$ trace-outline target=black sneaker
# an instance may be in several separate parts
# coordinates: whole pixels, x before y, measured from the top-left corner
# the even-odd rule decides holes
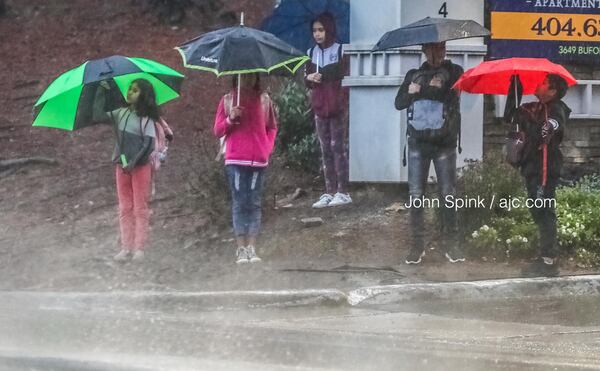
[[[528,266],[522,270],[522,277],[556,277],[559,273],[558,262],[558,258],[540,257]]]
[[[452,263],[463,262],[466,260],[464,255],[462,251],[463,250],[456,246],[452,246],[454,247],[451,247],[446,251],[445,256],[451,264]]]
[[[422,260],[423,259],[421,258],[425,256],[425,252],[424,249],[411,249],[408,255],[405,260],[405,263],[410,265],[411,264],[420,264]]]

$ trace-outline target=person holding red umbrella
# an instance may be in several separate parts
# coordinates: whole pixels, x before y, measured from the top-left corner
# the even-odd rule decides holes
[[[508,95],[504,118],[508,122],[516,123],[518,128],[517,134],[522,143],[517,146],[507,146],[507,161],[520,169],[526,184],[531,215],[538,226],[540,235],[540,251],[539,256],[534,263],[522,271],[525,276],[558,275],[558,249],[556,235],[555,192],[562,166],[562,155],[559,147],[564,135],[564,129],[571,111],[567,105],[561,100],[565,95],[569,86],[577,85],[577,80],[562,66],[543,58],[508,58],[483,62],[471,69],[467,70],[454,85],[453,89],[474,93]],[[523,94],[535,94],[539,101],[518,106],[518,102]],[[506,144],[512,144],[512,139]]]
[[[535,94],[539,101],[521,105],[514,113],[514,121],[518,123],[525,134],[525,144],[520,165],[521,173],[525,180],[529,202],[528,206],[531,214],[539,229],[540,241],[540,250],[539,257],[529,266],[522,271],[525,276],[552,276],[558,274],[558,252],[555,204],[555,190],[558,184],[563,161],[560,147],[564,134],[564,129],[572,110],[561,100],[566,94],[568,87],[567,81],[557,74],[548,74],[546,78],[536,87]],[[513,98],[509,95],[509,101]]]

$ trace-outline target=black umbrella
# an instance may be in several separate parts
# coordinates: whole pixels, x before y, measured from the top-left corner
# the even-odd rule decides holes
[[[240,25],[218,30],[201,35],[175,48],[179,51],[183,59],[185,67],[212,72],[218,76],[231,75],[238,75],[257,72],[293,75],[310,58],[303,53],[269,33],[252,28],[243,26],[243,12]],[[240,85],[238,80],[238,105]]]
[[[309,58],[305,54],[269,33],[241,25],[222,29],[203,34],[175,48],[181,53],[185,67],[213,72],[218,76],[260,72],[267,73],[273,73],[294,74]]]
[[[373,51],[379,51],[394,48],[431,43],[435,43],[459,39],[477,37],[489,36],[490,32],[482,26],[476,22],[471,20],[459,20],[443,18],[436,18],[426,17],[424,19],[384,34],[373,49]]]

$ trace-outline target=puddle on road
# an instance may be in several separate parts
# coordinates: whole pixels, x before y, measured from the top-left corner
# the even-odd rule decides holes
[[[482,301],[454,301],[414,302],[391,306],[385,306],[385,309],[394,312],[422,313],[454,318],[490,320],[504,322],[528,323],[546,325],[583,326],[600,326],[600,317],[597,312],[600,307],[600,296],[573,296],[561,298],[531,298],[531,297]]]

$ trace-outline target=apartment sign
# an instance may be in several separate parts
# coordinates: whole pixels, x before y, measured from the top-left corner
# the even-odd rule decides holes
[[[600,0],[488,0],[491,13],[491,39],[489,47],[490,56],[494,58],[521,57],[543,57],[556,61],[583,62],[600,64]]]

